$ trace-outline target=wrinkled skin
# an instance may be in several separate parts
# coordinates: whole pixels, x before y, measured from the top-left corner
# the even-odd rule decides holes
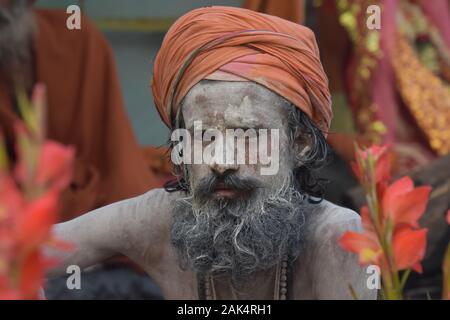
[[[226,129],[269,129],[277,129],[280,136],[279,151],[277,145],[273,151],[281,155],[278,174],[270,175],[261,175],[261,163],[251,164],[216,164],[218,163],[188,165],[191,188],[195,189],[198,181],[213,172],[223,174],[227,169],[240,176],[249,176],[256,177],[263,183],[265,187],[273,190],[277,189],[293,169],[295,164],[291,155],[290,145],[287,133],[288,121],[288,112],[287,103],[274,93],[257,84],[249,82],[229,82],[225,84],[220,81],[211,81],[204,83],[200,83],[193,87],[185,98],[182,111],[186,129],[191,130],[194,126],[194,121],[202,121],[203,130],[210,129],[215,129],[220,131],[225,137]],[[252,148],[249,153],[258,151]]]
[[[196,275],[191,269],[181,267],[179,257],[171,242],[170,231],[172,224],[172,209],[177,200],[187,195],[180,192],[169,193],[159,188],[138,197],[120,202],[98,209],[73,220],[53,227],[58,237],[76,243],[77,249],[71,252],[60,253],[49,251],[49,254],[61,255],[65,265],[76,264],[82,267],[87,267],[119,253],[127,255],[144,269],[160,287],[166,299],[198,299]],[[280,165],[277,174],[270,176],[260,176],[257,165],[220,165],[213,163],[188,166],[191,189],[195,187],[201,179],[213,172],[221,172],[230,169],[238,175],[247,175],[259,179],[267,190],[274,190],[281,185],[295,165],[293,154],[303,150],[305,143],[290,145],[286,129],[288,114],[284,100],[265,88],[248,82],[209,82],[196,84],[185,97],[182,109],[184,121],[188,130],[195,120],[201,119],[207,126],[215,129],[260,127],[280,129]],[[304,249],[296,259],[293,266],[291,297],[295,299],[352,299],[347,286],[352,285],[360,299],[374,299],[377,291],[367,289],[366,282],[368,275],[358,264],[356,256],[343,251],[338,245],[337,240],[346,230],[360,230],[360,220],[358,215],[352,211],[324,201],[312,208],[309,213],[311,217],[306,227]],[[236,293],[231,290],[228,279],[218,279],[215,285],[220,298],[257,299],[274,299],[274,268],[253,273],[247,284]],[[211,196],[231,198],[239,196],[232,190],[220,190]],[[63,266],[53,274],[65,272]]]

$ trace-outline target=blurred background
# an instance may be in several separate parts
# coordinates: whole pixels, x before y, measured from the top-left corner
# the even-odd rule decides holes
[[[240,6],[243,0],[232,0],[224,1],[219,0],[205,1],[199,0],[195,1],[173,0],[168,1],[150,0],[146,1],[138,0],[123,1],[119,0],[89,0],[85,1],[65,0],[40,0],[36,2],[36,7],[65,9],[72,4],[78,4],[86,15],[99,27],[112,47],[117,65],[120,82],[123,93],[126,109],[139,143],[143,145],[163,145],[167,140],[169,132],[166,126],[162,123],[154,106],[150,88],[150,84],[153,67],[153,61],[161,44],[165,33],[172,23],[179,17],[192,9],[204,6],[213,5]]]

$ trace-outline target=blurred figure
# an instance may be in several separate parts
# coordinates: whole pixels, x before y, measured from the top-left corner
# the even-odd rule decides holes
[[[301,24],[307,23],[317,33],[325,70],[330,80],[330,89],[333,95],[333,107],[334,117],[328,141],[343,160],[349,161],[353,159],[353,141],[366,145],[372,143],[391,143],[396,153],[396,169],[399,174],[418,166],[427,164],[433,158],[447,154],[450,150],[450,16],[448,0],[420,1],[411,0],[343,1],[305,1],[301,0],[277,1],[246,0],[242,5],[246,8],[279,16]],[[367,22],[370,14],[366,12],[370,5],[378,5],[381,10],[381,29],[368,29]]]
[[[323,2],[320,19],[335,17],[347,29],[350,42],[350,55],[348,61],[339,61],[345,69],[345,76],[341,78],[346,84],[347,99],[350,105],[358,135],[373,143],[391,143],[396,153],[396,171],[400,174],[427,163],[434,158],[448,153],[450,149],[450,17],[448,1],[444,0],[427,1],[397,0],[380,0],[378,1],[353,1]],[[381,29],[369,29],[367,23],[369,15],[366,11],[370,5],[378,5],[381,10]],[[333,29],[323,30],[323,42],[336,43],[329,34]],[[341,141],[341,145],[349,145],[346,141]],[[338,51],[345,52],[345,47]]]
[[[32,1],[22,1],[0,0],[0,127],[6,137],[10,155],[14,159],[14,142],[13,125],[18,118],[16,92],[17,88],[24,88],[29,94],[35,82],[46,84],[48,104],[47,134],[49,138],[74,146],[76,150],[75,172],[71,186],[63,194],[62,201],[61,220],[67,220],[95,208],[123,199],[138,195],[161,184],[148,168],[134,136],[124,108],[112,52],[107,42],[86,17],[81,18],[81,30],[69,30],[66,26],[66,21],[69,15],[61,10],[32,9]]]
[[[273,0],[244,0],[242,6],[247,9],[272,15],[277,16],[296,23],[303,24],[305,16],[305,0],[285,0],[281,1]]]

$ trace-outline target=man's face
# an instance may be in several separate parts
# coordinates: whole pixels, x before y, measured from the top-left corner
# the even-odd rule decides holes
[[[196,122],[202,121],[202,130],[215,129],[225,135],[229,129],[272,129],[278,131],[279,139],[275,141],[269,135],[267,141],[269,153],[279,154],[279,158],[275,157],[271,160],[279,161],[276,171],[272,174],[262,174],[262,169],[265,165],[259,162],[224,164],[214,162],[185,165],[185,175],[189,185],[189,192],[185,198],[181,198],[175,203],[173,211],[173,222],[171,231],[172,243],[178,251],[183,261],[189,264],[194,270],[202,272],[206,271],[230,273],[236,283],[243,281],[251,273],[272,267],[286,256],[295,257],[299,252],[303,235],[302,228],[305,223],[305,214],[304,197],[294,185],[293,171],[294,167],[292,142],[289,135],[288,123],[290,107],[286,101],[274,93],[255,83],[244,82],[202,81],[190,90],[183,102],[182,112],[185,128],[192,132]],[[239,153],[238,144],[233,147],[224,147],[223,152]],[[249,160],[251,154],[258,153],[260,148],[252,147],[244,159]],[[212,142],[201,142],[205,148]],[[194,147],[191,152],[196,152]]]
[[[204,132],[212,129],[223,134],[223,155],[222,159],[226,159],[227,153],[233,155],[234,162],[219,163],[213,160],[208,163],[194,164],[188,164],[190,189],[195,193],[200,184],[213,175],[219,179],[230,176],[248,180],[251,186],[259,190],[252,190],[255,197],[262,197],[281,186],[292,172],[294,165],[291,155],[290,141],[288,137],[288,111],[287,102],[271,91],[253,82],[202,81],[192,88],[186,96],[183,104],[182,111],[185,127],[191,134],[195,143],[194,131],[200,122]],[[211,199],[232,199],[251,195],[233,186],[218,181],[217,185],[209,189]],[[261,163],[260,152],[270,156],[271,166],[276,169],[268,172],[261,169],[266,168],[270,165]],[[227,143],[226,137],[233,132],[237,138],[233,143]],[[237,155],[243,151],[245,155],[245,163],[239,163]],[[251,131],[257,134],[249,138],[241,133]],[[203,149],[212,142],[202,141]],[[239,137],[244,142],[244,146],[238,142]],[[197,149],[191,148],[192,153],[200,151]],[[250,156],[254,156],[255,161],[250,160]],[[242,129],[240,133],[235,129]],[[278,135],[277,140],[273,135]]]

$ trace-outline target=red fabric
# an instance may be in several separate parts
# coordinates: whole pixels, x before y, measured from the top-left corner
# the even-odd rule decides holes
[[[67,14],[63,11],[36,9],[35,14],[37,26],[37,34],[34,45],[35,57],[35,80],[46,85],[48,96],[48,138],[76,147],[76,160],[74,177],[70,187],[63,193],[62,200],[61,220],[67,220],[88,211],[113,202],[141,194],[150,189],[161,185],[160,181],[149,170],[133,134],[123,103],[112,52],[106,41],[93,25],[84,16],[81,22],[82,30],[67,30],[66,25]],[[0,127],[5,131],[11,133],[13,124],[17,117],[13,110],[11,99],[13,93],[5,91],[0,82]]]
[[[244,8],[280,17],[284,19],[292,21],[303,25],[304,20],[305,6],[304,0],[282,0],[284,1],[276,0],[245,0],[242,6]]]
[[[197,9],[186,14],[177,20],[167,33],[155,61],[152,88],[154,100],[161,117],[169,128],[176,114],[179,104],[192,86],[218,70],[256,82],[281,95],[309,115],[320,128],[327,130],[332,117],[331,102],[327,78],[321,65],[318,48],[313,32],[308,28],[280,18],[240,8],[216,6]]]

